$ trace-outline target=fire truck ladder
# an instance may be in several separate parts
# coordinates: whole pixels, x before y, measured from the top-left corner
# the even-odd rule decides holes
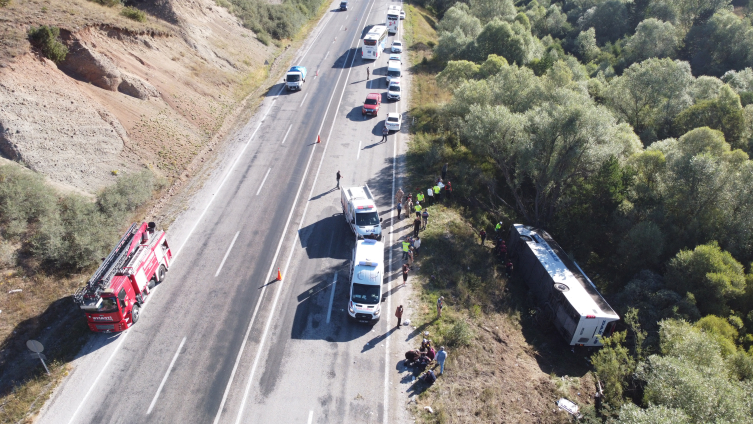
[[[140,226],[136,223],[134,223],[106,258],[84,287],[80,288],[73,296],[74,302],[80,305],[84,303],[84,296],[88,294],[98,296],[100,292],[104,289],[103,284],[109,282],[114,275],[121,269],[129,257],[128,250],[131,244],[133,238]]]

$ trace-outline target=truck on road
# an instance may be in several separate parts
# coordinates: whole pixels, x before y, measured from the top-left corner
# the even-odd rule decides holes
[[[365,323],[376,323],[381,317],[382,286],[384,273],[384,243],[371,239],[358,240],[352,254],[350,269],[350,286],[348,308],[349,317],[353,320]]]
[[[74,294],[73,299],[85,313],[90,330],[107,333],[124,331],[137,322],[140,314],[140,309],[156,284],[163,281],[172,261],[172,254],[166,239],[166,232],[157,229],[154,222],[133,224],[86,284]]]
[[[361,187],[344,187],[341,191],[341,203],[344,217],[357,239],[370,238],[381,240],[382,236],[381,219],[379,216],[373,196],[368,186],[365,185]]]
[[[306,68],[302,66],[294,66],[289,69],[286,75],[285,83],[288,90],[301,90],[306,78],[307,72]]]

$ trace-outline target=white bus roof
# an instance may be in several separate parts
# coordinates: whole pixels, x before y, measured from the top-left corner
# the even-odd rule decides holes
[[[394,9],[394,10],[401,11],[401,7],[398,5],[392,5],[388,6],[388,12]]]
[[[372,27],[367,34],[367,36],[373,34],[380,34],[388,29],[387,28],[387,27],[383,25],[376,25]]]
[[[540,231],[532,227],[519,224],[513,224],[520,236],[526,236],[526,243],[555,283],[565,284],[568,289],[561,292],[577,312],[583,316],[594,315],[599,317],[610,316],[619,317],[598,291],[595,286],[582,271],[578,265],[568,257],[560,246],[544,231]]]

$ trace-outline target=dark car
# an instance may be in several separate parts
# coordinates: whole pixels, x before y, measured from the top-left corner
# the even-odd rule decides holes
[[[348,5],[348,1],[342,1],[340,4],[340,10],[347,11]]]

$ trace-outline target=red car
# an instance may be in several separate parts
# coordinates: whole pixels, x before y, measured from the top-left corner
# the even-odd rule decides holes
[[[381,94],[377,93],[368,94],[363,106],[362,111],[362,115],[370,114],[377,115],[381,104]]]

